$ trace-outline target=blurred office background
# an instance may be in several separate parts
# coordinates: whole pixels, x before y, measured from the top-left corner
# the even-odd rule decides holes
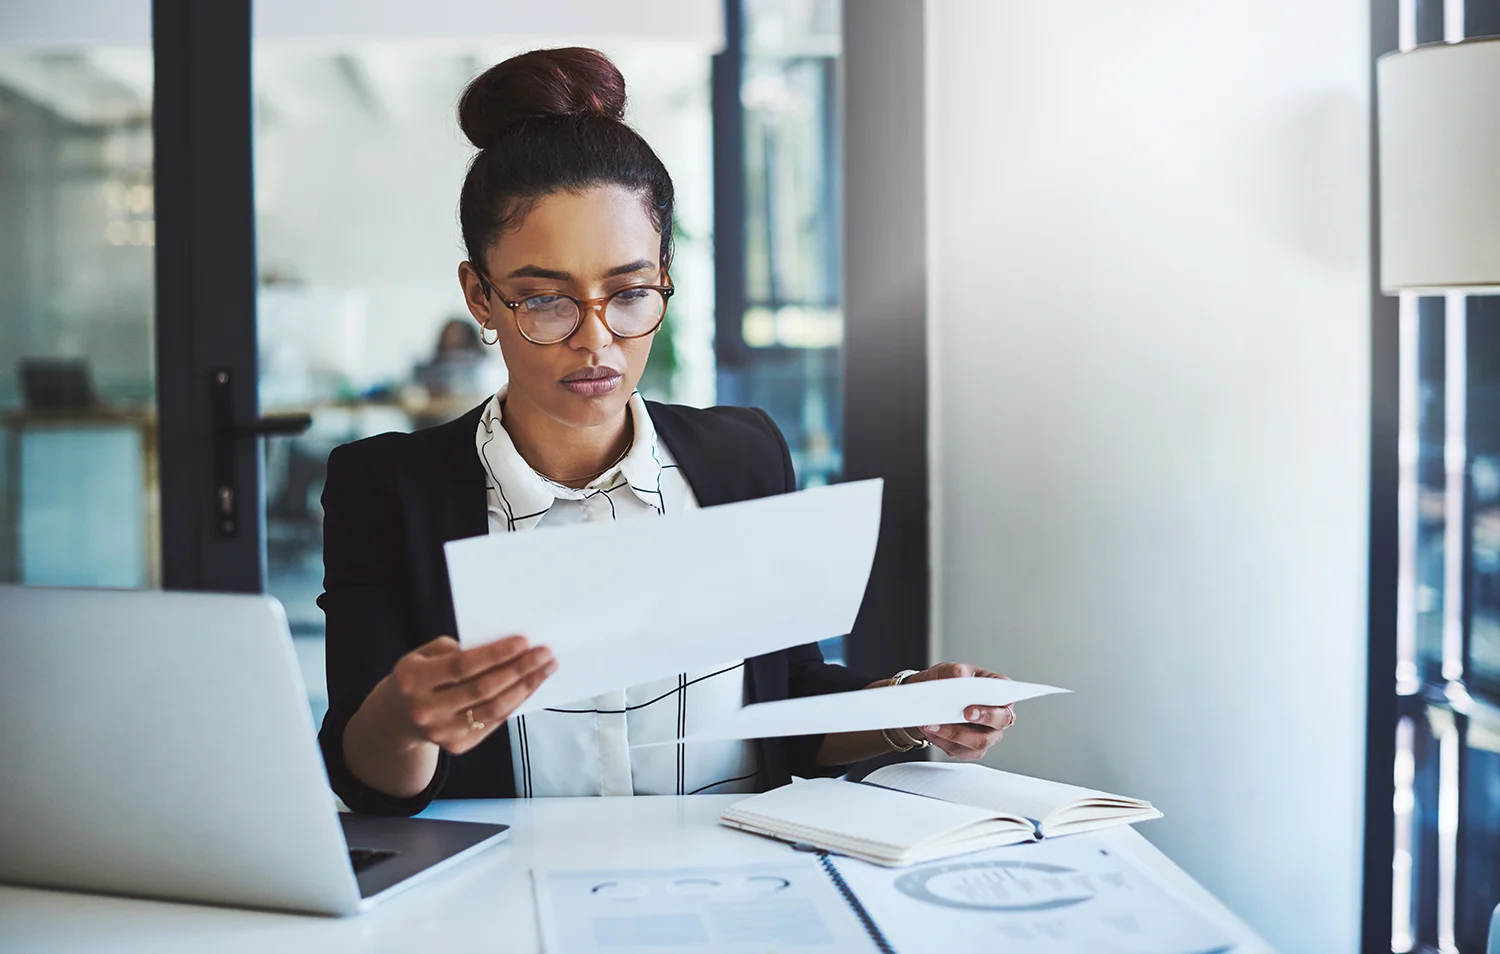
[[[1500,885],[1500,308],[1493,297],[1407,299],[1388,317],[1371,289],[1369,144],[1372,56],[1412,43],[1500,33],[1500,0],[1170,0],[1164,3],[835,0],[650,1],[633,16],[606,0],[494,5],[261,1],[256,6],[252,80],[260,411],[310,413],[307,432],[263,442],[265,587],[286,605],[315,713],[322,708],[319,493],[328,449],[367,434],[434,423],[469,409],[504,380],[504,368],[459,328],[457,190],[470,151],[452,118],[458,92],[475,73],[521,48],[582,42],[608,51],[628,76],[632,120],[662,154],[678,185],[676,296],[643,389],[660,400],[763,405],[788,435],[804,485],[846,475],[844,220],[876,221],[889,195],[843,206],[850,164],[882,165],[895,135],[914,143],[923,221],[884,223],[866,241],[910,230],[925,255],[860,287],[874,303],[916,290],[930,353],[883,355],[879,371],[893,384],[930,373],[931,445],[907,452],[932,463],[933,653],[1071,687],[1076,696],[1038,702],[993,758],[1000,765],[1154,798],[1168,817],[1146,833],[1283,951],[1479,952]],[[152,60],[148,0],[0,6],[0,581],[133,588],[161,583],[157,378]],[[1402,402],[1401,550],[1390,624],[1397,671],[1367,674],[1367,642],[1386,632],[1368,580],[1370,460],[1396,462],[1396,438],[1370,446],[1372,412]],[[848,68],[885,96],[897,60],[868,50],[917,51],[916,112],[899,131],[844,124]],[[1394,764],[1365,765],[1366,698],[1395,699]],[[1400,353],[1400,389],[1379,375],[1384,335]],[[1383,828],[1394,850],[1367,855],[1368,832]]]
[[[259,394],[263,413],[310,413],[307,432],[264,441],[266,586],[286,607],[316,711],[321,709],[321,491],[327,454],[335,445],[373,434],[440,423],[473,408],[506,379],[498,351],[481,347],[459,293],[455,269],[464,256],[456,220],[457,192],[473,150],[456,127],[455,102],[468,80],[525,48],[583,43],[606,50],[628,79],[628,117],[662,155],[678,190],[673,276],[678,291],[641,387],[648,398],[685,404],[742,403],[766,407],[788,437],[803,486],[838,480],[841,465],[840,296],[837,129],[840,0],[742,0],[733,49],[725,49],[724,16],[712,3],[664,31],[657,16],[638,21],[636,34],[569,33],[553,16],[498,16],[483,4],[453,10],[466,29],[446,36],[444,24],[406,13],[383,25],[348,8],[318,16],[287,2],[257,4],[253,64]],[[0,46],[0,340],[0,407],[5,408],[0,494],[0,579],[59,585],[140,586],[158,584],[154,418],[154,249],[150,5],[140,1],[84,10],[46,35]],[[738,260],[720,264],[743,295],[716,331],[715,182],[742,197]],[[715,54],[739,57],[742,82],[730,121],[742,124],[743,152],[716,170],[711,64]],[[70,39],[102,15],[110,38]]]

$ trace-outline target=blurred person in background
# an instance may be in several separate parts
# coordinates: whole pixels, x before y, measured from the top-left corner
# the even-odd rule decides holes
[[[440,330],[433,357],[417,368],[417,377],[434,397],[440,397],[458,393],[467,394],[479,392],[477,372],[486,360],[487,356],[476,326],[470,321],[453,316],[445,322]]]
[[[416,428],[426,427],[446,422],[469,408],[472,403],[493,390],[497,385],[494,363],[481,341],[477,327],[472,321],[454,316],[448,319],[441,327],[432,358],[414,368],[414,377],[425,393],[425,403],[408,411]]]

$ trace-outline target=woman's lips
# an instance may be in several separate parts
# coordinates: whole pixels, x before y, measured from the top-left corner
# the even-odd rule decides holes
[[[617,388],[621,379],[620,373],[614,369],[602,366],[594,366],[577,370],[564,377],[559,383],[566,389],[581,396],[599,396],[610,392]]]

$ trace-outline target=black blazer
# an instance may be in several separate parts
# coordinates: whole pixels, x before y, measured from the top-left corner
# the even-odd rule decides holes
[[[391,672],[399,656],[441,635],[455,635],[456,626],[443,550],[446,541],[488,534],[485,475],[474,442],[483,405],[453,422],[412,433],[388,433],[339,447],[330,454],[324,493],[324,592],[317,601],[327,616],[326,652],[329,707],[319,737],[332,788],[355,811],[378,814],[415,814],[435,798],[515,797],[509,732],[497,730],[471,751],[456,757],[443,753],[431,785],[415,797],[399,800],[362,784],[348,771],[342,755],[343,727],[377,683]],[[796,484],[787,443],[769,417],[758,409],[722,407],[705,410],[648,402],[653,426],[675,458],[702,507],[795,491]],[[752,658],[746,668],[750,699],[757,702],[859,689],[874,679],[825,663],[815,643]],[[792,772],[805,777],[840,773],[815,763],[821,735],[759,741],[761,788],[788,783]]]

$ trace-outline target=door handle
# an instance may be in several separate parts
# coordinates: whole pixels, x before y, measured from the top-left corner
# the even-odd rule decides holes
[[[306,413],[271,415],[244,423],[237,422],[233,404],[231,371],[219,368],[210,374],[210,406],[214,463],[213,468],[215,516],[219,537],[235,537],[239,529],[240,494],[235,476],[241,440],[269,436],[293,436],[304,432],[311,426],[312,416]]]
[[[265,416],[247,424],[232,425],[229,429],[229,436],[236,437],[284,436],[295,436],[308,430],[312,421],[311,415],[306,413],[296,413]]]

